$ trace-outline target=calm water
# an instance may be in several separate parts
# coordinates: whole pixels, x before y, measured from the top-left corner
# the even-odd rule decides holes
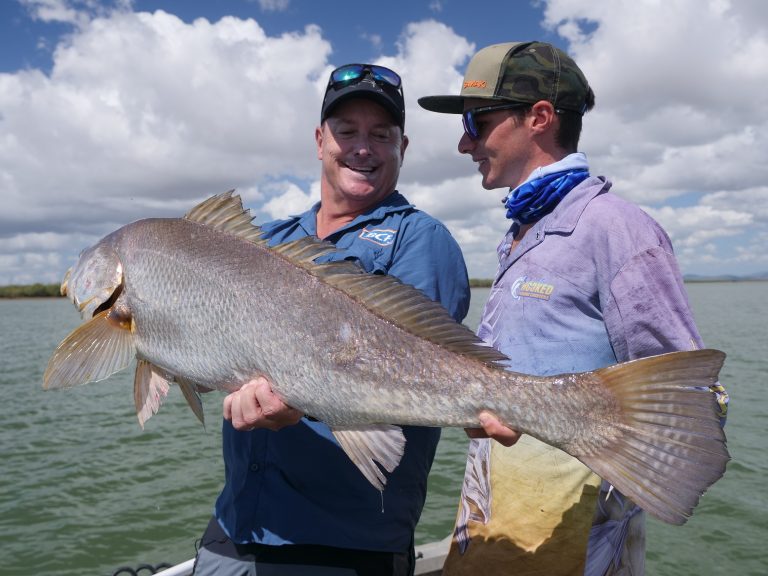
[[[0,404],[0,575],[109,575],[121,566],[180,562],[194,556],[194,542],[202,533],[222,481],[220,421],[221,396],[215,393],[204,397],[208,426],[204,431],[175,389],[160,412],[141,432],[132,409],[132,370],[127,370],[106,381],[67,391],[42,391],[42,373],[53,348],[80,320],[68,300],[0,300],[0,383],[6,400]],[[704,575],[768,575],[768,492],[764,487],[768,464],[765,435],[768,430],[768,414],[765,390],[768,367],[768,283],[688,284],[699,327],[708,345],[725,350],[729,354],[722,376],[733,400],[727,429],[732,460],[725,476],[704,496],[692,519],[684,527],[673,527],[649,520],[648,574],[673,576]],[[444,538],[451,530],[463,471],[466,440],[461,430],[445,430],[433,469],[427,505],[416,536],[419,543]],[[473,307],[466,324],[476,326],[487,289],[473,292]]]

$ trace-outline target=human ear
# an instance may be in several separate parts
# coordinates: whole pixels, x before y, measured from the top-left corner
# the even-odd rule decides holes
[[[532,106],[530,115],[531,127],[536,133],[542,133],[553,127],[557,116],[554,107],[550,102],[542,100],[537,102]]]

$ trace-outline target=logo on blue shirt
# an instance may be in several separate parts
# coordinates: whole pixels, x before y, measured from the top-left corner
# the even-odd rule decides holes
[[[397,232],[397,230],[385,229],[373,229],[363,228],[359,235],[362,240],[366,240],[381,246],[388,246],[393,243]]]

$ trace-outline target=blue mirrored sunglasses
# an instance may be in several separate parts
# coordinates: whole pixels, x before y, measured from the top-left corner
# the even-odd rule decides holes
[[[380,84],[386,84],[399,89],[402,82],[400,76],[393,71],[383,66],[364,64],[348,64],[335,69],[330,75],[329,85],[346,84],[354,84],[359,82],[367,76],[370,75],[373,80]]]
[[[531,106],[530,103],[516,103],[502,104],[475,108],[467,110],[462,113],[462,121],[465,133],[473,140],[479,139],[480,135],[479,130],[475,118],[479,115],[490,112],[502,110],[526,108]]]

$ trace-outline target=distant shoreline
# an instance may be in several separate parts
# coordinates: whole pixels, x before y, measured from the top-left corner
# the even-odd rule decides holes
[[[0,286],[0,298],[10,299],[25,298],[41,298],[62,297],[60,290],[60,284],[43,284],[37,283],[29,285],[16,285]]]
[[[38,284],[28,285],[16,285],[0,286],[0,299],[56,298],[62,298],[59,284]],[[713,277],[694,277],[690,278],[684,278],[685,283],[695,284],[704,283],[710,283],[763,282],[768,281],[768,278]],[[469,283],[471,288],[488,288],[492,286],[493,279],[484,279],[470,278]]]

